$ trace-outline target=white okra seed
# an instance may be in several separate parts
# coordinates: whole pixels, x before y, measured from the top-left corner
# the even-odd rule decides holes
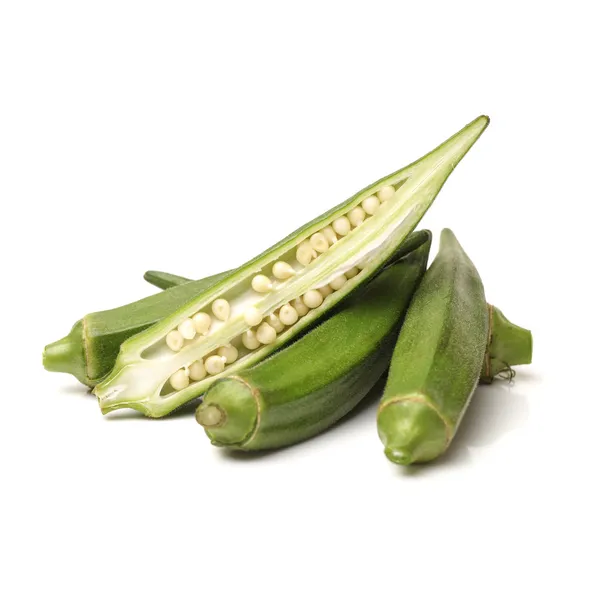
[[[341,275],[339,276],[338,276],[330,282],[330,286],[334,291],[339,290],[347,283],[347,279],[345,275]]]
[[[223,356],[213,355],[205,359],[204,365],[205,369],[209,375],[215,375],[221,373],[224,369],[226,360]]]
[[[348,234],[351,230],[351,224],[349,220],[346,216],[343,216],[333,221],[332,226],[334,232],[340,236],[344,236]]]
[[[182,349],[184,342],[184,338],[178,330],[173,330],[168,333],[166,337],[166,343],[168,347],[172,350],[176,352]]]
[[[292,325],[297,322],[299,316],[297,311],[294,307],[289,304],[285,304],[280,308],[279,313],[279,319],[283,324],[288,326]]]
[[[391,199],[394,195],[396,190],[393,186],[389,185],[383,187],[376,193],[381,202],[384,202]]]
[[[310,244],[317,252],[322,253],[329,249],[329,243],[323,233],[318,232],[313,234],[310,238]]]
[[[195,337],[196,333],[195,327],[193,322],[191,318],[187,318],[182,322],[178,325],[177,329],[184,339],[189,340],[193,339]]]
[[[363,200],[362,205],[363,210],[369,215],[373,215],[379,209],[380,205],[380,199],[376,196],[369,196]]]
[[[242,342],[245,347],[250,350],[254,350],[260,346],[260,343],[257,338],[255,332],[251,328],[242,334]]]
[[[229,344],[219,348],[217,352],[219,356],[224,357],[226,364],[230,364],[237,360],[239,352],[235,346]]]
[[[304,266],[309,265],[312,260],[317,257],[317,254],[312,246],[308,240],[304,240],[297,248],[296,253],[296,258],[299,263]]]
[[[192,318],[195,329],[197,333],[204,334],[208,333],[210,328],[212,319],[207,313],[203,312],[197,312]]]
[[[302,298],[305,305],[309,308],[316,308],[321,305],[323,301],[323,297],[321,293],[317,290],[310,290],[304,294]]]
[[[276,313],[272,313],[266,317],[266,322],[275,329],[276,333],[280,333],[284,330],[285,326],[280,320]]]
[[[331,285],[326,285],[318,289],[324,299],[333,293],[334,290],[329,286]]]
[[[332,245],[338,241],[338,239],[334,231],[331,226],[328,226],[323,229],[322,229],[320,233],[325,237],[329,244],[330,245]]]
[[[348,270],[345,274],[345,275],[347,279],[351,279],[354,277],[359,274],[359,269],[356,267],[352,267],[352,268]]]
[[[302,317],[306,315],[309,311],[308,307],[307,307],[301,299],[302,298],[297,298],[291,302],[292,307],[295,309],[299,317]]]
[[[272,284],[269,278],[262,274],[257,274],[252,280],[251,285],[254,290],[259,293],[266,293],[272,289]]]
[[[353,227],[357,227],[362,224],[366,217],[366,214],[364,210],[361,206],[358,206],[349,211],[347,215],[349,221]]]
[[[273,264],[272,272],[275,277],[280,280],[285,280],[291,277],[295,274],[295,270],[287,263],[283,261],[279,261]]]
[[[263,316],[261,312],[255,307],[250,307],[245,311],[244,316],[245,321],[250,327],[258,325],[262,320]]]
[[[197,360],[192,363],[188,368],[190,380],[199,381],[205,378],[206,375],[206,371],[202,360]]]
[[[178,391],[186,388],[189,384],[189,377],[185,370],[186,369],[179,369],[174,373],[170,376],[169,380],[170,384],[174,390]]]
[[[259,342],[263,344],[269,344],[275,341],[277,335],[275,329],[267,323],[263,322],[257,329],[256,336]]]
[[[215,317],[221,321],[226,321],[230,315],[230,304],[223,298],[219,298],[212,303],[212,311]]]

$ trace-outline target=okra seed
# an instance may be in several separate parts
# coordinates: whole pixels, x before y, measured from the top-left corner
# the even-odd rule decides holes
[[[228,301],[224,299],[216,299],[212,304],[212,311],[215,317],[221,321],[225,321],[229,318],[230,314],[230,305]]]
[[[197,312],[192,318],[195,329],[197,333],[204,334],[208,333],[210,328],[212,319],[207,313],[203,312]]]
[[[332,223],[332,227],[335,233],[336,233],[340,236],[344,236],[348,234],[351,230],[351,223],[347,217],[344,216],[337,219]]]
[[[303,301],[305,305],[309,308],[316,308],[321,305],[323,301],[323,297],[321,293],[317,290],[310,290],[303,295]]]
[[[299,263],[304,266],[309,265],[313,258],[317,258],[317,254],[314,249],[311,245],[309,241],[305,240],[298,247],[296,253],[296,258]]]
[[[363,200],[362,205],[363,210],[369,215],[373,215],[378,209],[380,205],[380,199],[376,196],[370,196]]]
[[[257,338],[255,333],[251,328],[242,334],[242,342],[245,347],[250,350],[254,350],[260,346],[260,343]]]
[[[235,346],[229,344],[219,348],[217,352],[219,356],[224,357],[226,364],[230,364],[237,360],[239,352]]]
[[[384,202],[391,199],[394,196],[395,192],[395,188],[392,186],[388,185],[383,187],[377,192],[377,195],[381,202]]]
[[[184,342],[184,338],[178,330],[173,330],[167,334],[166,339],[166,343],[169,348],[177,353],[183,346]]]
[[[299,316],[297,311],[294,307],[289,304],[285,304],[280,308],[279,315],[279,319],[283,324],[288,326],[292,325],[297,322]]]
[[[266,317],[266,322],[275,329],[276,333],[280,333],[284,330],[285,326],[284,325],[280,320],[278,316],[274,313],[272,313]]]
[[[177,328],[178,332],[181,334],[184,339],[189,340],[193,339],[195,337],[196,333],[195,327],[193,322],[191,318],[186,318]]]
[[[259,342],[263,344],[269,344],[275,341],[277,335],[275,329],[267,323],[263,322],[257,329],[256,336]]]
[[[253,278],[251,283],[252,287],[256,292],[261,293],[269,292],[272,288],[272,284],[270,280],[266,275],[258,274]]]
[[[368,263],[367,259],[357,264],[357,267],[360,271],[365,269],[368,265]]]
[[[359,274],[359,269],[356,267],[352,267],[352,268],[348,270],[345,274],[345,275],[347,279],[351,279]]]
[[[297,298],[291,302],[291,304],[296,311],[299,317],[303,317],[304,316],[309,312],[308,308],[300,298]]]
[[[326,285],[318,289],[324,299],[333,293],[335,291],[329,286],[331,285]]]
[[[322,253],[329,249],[329,243],[325,236],[322,233],[318,232],[311,236],[310,241],[311,245],[317,252]]]
[[[255,326],[261,323],[263,317],[261,312],[255,307],[250,307],[245,311],[244,316],[245,321],[250,327]]]
[[[170,384],[174,390],[179,391],[185,388],[189,385],[189,378],[185,370],[186,369],[180,369],[170,376],[169,380]]]
[[[366,217],[366,214],[364,210],[361,206],[357,206],[350,211],[347,215],[349,221],[353,227],[357,227],[362,224]]]
[[[329,244],[330,245],[332,245],[338,241],[338,239],[332,227],[328,226],[323,229],[322,229],[320,233],[325,237]]]
[[[339,290],[347,283],[347,279],[345,275],[340,275],[331,281],[329,285],[334,290]]]
[[[200,425],[206,428],[215,427],[219,426],[224,420],[225,416],[220,408],[214,405],[203,407],[196,413],[196,419]]]
[[[272,270],[274,277],[280,280],[285,280],[293,276],[295,273],[294,269],[287,263],[283,261],[277,261],[273,266]]]
[[[204,364],[206,372],[211,375],[215,375],[221,373],[224,369],[226,361],[226,358],[218,355],[212,355],[207,358]]]
[[[199,381],[205,378],[206,374],[206,370],[205,370],[203,362],[200,360],[193,362],[188,368],[190,380],[191,379],[195,381]]]

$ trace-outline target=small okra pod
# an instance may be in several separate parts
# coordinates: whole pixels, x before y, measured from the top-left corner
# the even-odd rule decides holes
[[[113,371],[94,390],[103,413],[122,408],[133,408],[153,417],[163,416],[202,394],[216,379],[254,365],[322,318],[342,299],[374,277],[387,263],[407,236],[422,218],[451,172],[479,137],[489,123],[487,117],[479,117],[433,151],[410,165],[376,182],[288,236],[226,277],[208,290],[201,293],[160,322],[123,343]],[[219,372],[177,390],[169,383],[171,375],[198,360],[207,360],[220,346],[233,344],[239,351],[239,358]],[[288,304],[295,307],[299,319],[279,334],[264,320],[254,332],[261,346],[251,349],[242,342],[250,327],[244,317],[250,307],[266,318]],[[211,313],[216,319],[207,333],[184,342],[181,350],[173,350],[167,343],[168,334],[199,312]],[[338,241],[320,254],[312,246],[310,240],[315,233],[328,231],[329,226],[339,235]],[[311,309],[303,304],[302,297],[311,290],[317,290],[329,284],[334,291],[318,306]],[[383,190],[386,201],[370,216],[363,210],[356,216],[353,212],[365,199]],[[283,262],[289,264],[295,274],[282,281],[273,274],[274,266]],[[251,283],[260,273],[268,277],[272,287],[264,292],[256,292]],[[350,280],[343,274],[362,262],[366,267]]]
[[[196,412],[196,419],[202,425],[213,444],[237,450],[256,450],[286,446],[311,437],[325,430],[355,407],[366,395],[387,368],[397,332],[412,295],[425,271],[432,236],[426,231],[427,241],[409,255],[386,269],[365,287],[364,291],[344,302],[336,313],[295,342],[256,366],[218,380],[209,388]]]

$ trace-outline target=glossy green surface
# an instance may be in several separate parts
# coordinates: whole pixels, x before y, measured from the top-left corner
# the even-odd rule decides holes
[[[214,444],[242,450],[256,450],[286,446],[316,435],[344,416],[362,400],[387,368],[398,330],[414,291],[425,271],[431,242],[431,234],[423,245],[398,263],[388,268],[366,287],[362,293],[345,303],[337,313],[286,348],[252,368],[219,380],[210,387],[196,413],[198,423],[205,424],[204,415],[218,409],[222,417],[219,423],[205,429]]]
[[[489,318],[482,281],[475,267],[451,231],[445,228],[441,235],[439,252],[423,279],[413,299],[393,353],[388,379],[378,412],[378,432],[388,458],[394,462],[405,464],[432,460],[446,450],[455,433],[479,380],[488,339]]]
[[[348,294],[374,277],[387,262],[402,242],[424,215],[452,171],[486,128],[489,119],[482,115],[423,158],[369,186],[351,198],[300,228],[266,251],[250,261],[152,327],[125,341],[122,345],[113,370],[94,390],[103,413],[122,408],[132,408],[152,417],[163,416],[202,394],[215,380],[256,364],[321,318]],[[278,335],[275,341],[243,356],[226,368],[225,373],[208,377],[176,392],[167,384],[171,375],[240,336],[247,327],[243,318],[244,308],[236,305],[248,285],[249,278],[271,266],[273,262],[294,252],[298,244],[349,211],[386,184],[396,186],[395,194],[377,213],[339,241],[286,282],[259,298],[253,308],[266,315],[309,290],[320,287],[366,258],[367,265],[337,293],[328,296],[323,304]],[[183,321],[201,310],[206,310],[213,301],[222,297],[231,299],[232,317],[205,336],[199,336],[178,352],[169,354],[164,347],[165,336]]]

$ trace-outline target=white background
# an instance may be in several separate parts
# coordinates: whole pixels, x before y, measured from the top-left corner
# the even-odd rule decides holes
[[[8,0],[0,8],[0,169],[2,296],[1,532],[2,598],[456,598],[596,598],[598,398],[595,381],[596,303],[594,292],[596,191],[596,34],[591,2],[173,2],[35,2]],[[211,446],[189,412],[156,422],[125,412],[102,417],[95,401],[71,376],[47,373],[41,368],[41,350],[87,312],[117,306],[153,292],[141,275],[147,269],[162,269],[196,277],[234,267],[372,181],[420,156],[483,112],[492,116],[491,126],[453,174],[422,224],[436,232],[451,226],[483,275],[488,299],[535,334],[534,365],[519,369],[515,385],[500,383],[479,390],[449,454],[435,464],[406,471],[386,461],[375,428],[375,400],[329,432],[295,447],[259,456],[231,457]]]

